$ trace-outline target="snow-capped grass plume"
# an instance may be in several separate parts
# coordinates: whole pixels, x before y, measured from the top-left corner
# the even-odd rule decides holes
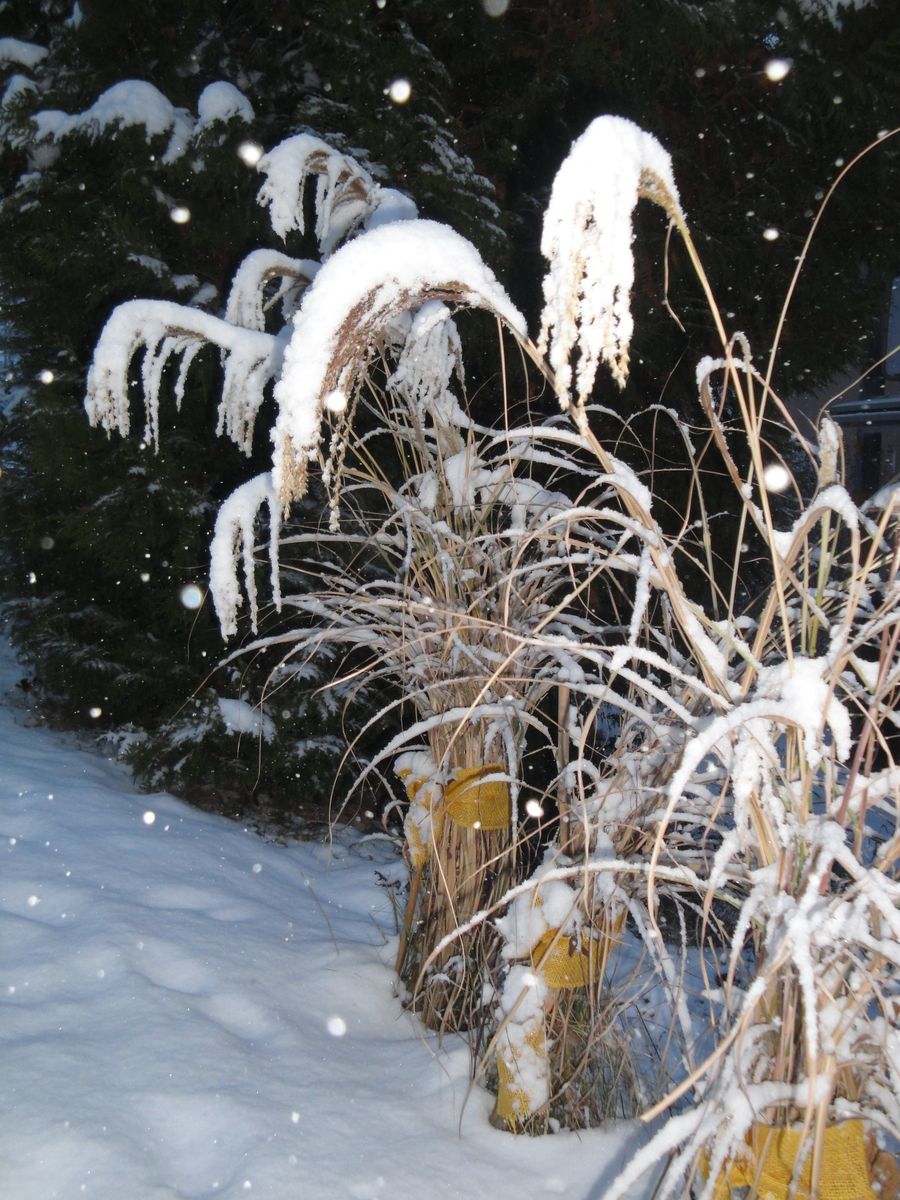
[[[545,217],[541,249],[550,266],[544,280],[544,310],[538,347],[552,366],[560,399],[567,406],[573,386],[580,407],[591,394],[599,362],[604,361],[621,387],[627,381],[629,348],[633,330],[630,296],[634,278],[632,213],[641,196],[661,206],[670,218],[684,220],[668,154],[654,137],[624,118],[606,116],[597,118],[575,142],[556,176]]]

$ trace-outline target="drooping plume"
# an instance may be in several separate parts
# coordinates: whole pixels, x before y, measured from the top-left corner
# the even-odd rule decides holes
[[[654,137],[624,118],[606,116],[597,118],[575,142],[556,176],[545,216],[541,248],[550,265],[543,284],[545,303],[538,346],[555,372],[557,392],[565,408],[574,384],[578,406],[582,407],[592,390],[599,362],[605,361],[620,387],[627,381],[630,343],[633,330],[630,296],[634,278],[632,213],[641,196],[659,204],[670,216],[683,218],[669,155]]]

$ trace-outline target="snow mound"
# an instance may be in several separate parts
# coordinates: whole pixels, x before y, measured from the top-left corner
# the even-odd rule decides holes
[[[544,1195],[586,1200],[601,1170],[622,1170],[629,1128],[516,1140],[488,1125],[491,1100],[479,1087],[469,1096],[469,1053],[457,1038],[425,1033],[393,996],[390,963],[396,950],[391,902],[359,837],[338,830],[331,846],[269,844],[240,826],[164,795],[137,795],[121,767],[72,748],[43,729],[21,727],[6,706],[20,674],[5,648],[0,653],[0,810],[3,1069],[1,1080],[0,1181],[4,1195],[23,1200],[93,1196],[131,1200],[225,1200],[344,1197],[367,1200],[421,1200],[423,1177],[433,1200],[489,1195],[498,1200]],[[398,861],[376,863],[381,876],[397,883],[406,869]]]

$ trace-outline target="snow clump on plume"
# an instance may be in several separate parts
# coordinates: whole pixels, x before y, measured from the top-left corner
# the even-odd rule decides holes
[[[284,505],[304,494],[308,465],[318,449],[323,406],[335,394],[346,396],[363,365],[371,342],[398,314],[428,299],[443,299],[492,311],[523,337],[526,331],[524,319],[471,243],[447,226],[429,220],[396,222],[370,231],[343,246],[323,264],[294,318],[293,333],[285,351],[283,372],[275,388],[278,415],[273,433],[275,485]]]
[[[403,220],[413,220],[419,215],[413,201],[394,189],[382,188],[362,166],[312,135],[298,134],[281,142],[259,160],[258,169],[267,177],[257,197],[261,206],[268,206],[273,230],[283,239],[293,231],[305,233],[303,197],[306,181],[315,175],[316,237],[324,258],[332,253],[339,244],[361,227],[370,228]]]
[[[278,565],[278,544],[281,512],[273,486],[270,472],[265,472],[244,483],[228,496],[219,509],[210,550],[210,589],[224,638],[234,636],[237,631],[237,615],[243,601],[235,564],[240,551],[253,631],[257,630],[257,594],[255,580],[254,545],[254,527],[257,514],[263,504],[267,504],[269,511],[269,554],[271,570],[270,581],[275,606],[280,612],[281,598]]]
[[[629,344],[634,330],[629,298],[634,279],[632,213],[640,197],[652,199],[674,217],[683,218],[669,155],[654,137],[623,117],[598,117],[574,143],[555,180],[544,221],[541,249],[550,266],[543,283],[545,303],[538,346],[555,372],[558,396],[566,407],[573,380],[573,354],[578,351],[575,383],[579,407],[583,405],[592,389],[600,359],[607,364],[620,387],[627,381]]]
[[[101,332],[88,376],[85,408],[91,424],[127,436],[130,428],[129,366],[139,349],[146,349],[141,365],[146,423],[146,441],[158,446],[158,406],[164,368],[170,357],[183,356],[175,387],[176,400],[180,404],[190,363],[207,342],[217,346],[224,352],[224,374],[217,433],[226,433],[248,456],[251,451],[255,417],[264,396],[265,383],[279,372],[281,361],[281,343],[266,332],[241,328],[200,310],[165,301],[137,300],[126,302],[115,309]]]
[[[251,252],[243,259],[234,276],[226,305],[225,320],[248,329],[265,331],[265,312],[280,301],[283,320],[289,320],[299,303],[299,296],[317,274],[320,264],[314,260],[292,258],[276,250],[263,248]],[[281,280],[273,296],[266,298],[266,287],[275,279]]]

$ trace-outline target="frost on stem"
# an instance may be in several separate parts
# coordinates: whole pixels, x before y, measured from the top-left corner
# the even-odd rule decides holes
[[[361,227],[369,228],[395,221],[416,219],[417,209],[412,200],[393,189],[383,188],[356,162],[310,134],[298,134],[280,143],[259,160],[258,168],[267,178],[258,195],[258,203],[269,208],[272,228],[283,239],[292,231],[305,232],[304,193],[307,180],[316,177],[315,203],[316,223],[315,232],[323,257],[327,257],[338,245]]]
[[[266,312],[280,302],[283,320],[288,321],[299,304],[299,297],[315,276],[320,264],[313,260],[292,258],[276,250],[258,248],[245,257],[235,273],[225,309],[225,320],[248,329],[265,331]],[[276,281],[278,286],[268,295],[267,290]]]
[[[525,322],[472,244],[444,224],[420,220],[391,224],[370,231],[342,247],[322,266],[295,316],[292,336],[284,354],[284,370],[274,392],[279,411],[274,430],[274,484],[285,507],[305,492],[308,466],[318,447],[325,398],[347,397],[364,368],[371,348],[398,314],[432,300],[486,308],[524,337]]]
[[[634,278],[632,214],[639,198],[647,198],[660,205],[670,217],[683,218],[670,157],[656,139],[626,119],[606,116],[597,118],[575,142],[556,176],[545,216],[541,248],[550,265],[543,285],[545,304],[538,346],[555,372],[557,392],[565,409],[573,383],[573,354],[578,350],[575,383],[578,406],[583,406],[592,389],[600,359],[606,362],[620,387],[627,381],[629,346],[634,326],[629,301]]]
[[[223,350],[224,379],[218,413],[218,434],[225,433],[247,454],[251,453],[254,424],[267,381],[277,374],[281,361],[281,342],[265,332],[241,328],[202,311],[166,301],[138,300],[124,303],[114,310],[100,335],[88,376],[85,406],[91,424],[127,436],[130,426],[129,369],[135,354],[144,349],[141,371],[144,397],[147,441],[158,447],[158,404],[164,369],[170,359],[182,356],[174,391],[178,404],[182,401],[187,371],[199,350],[208,342]]]
[[[820,489],[826,488],[837,482],[840,476],[840,460],[843,448],[842,436],[839,426],[827,415],[821,419],[818,432],[819,459],[818,484]]]
[[[227,638],[237,633],[237,613],[243,603],[238,574],[238,555],[241,560],[253,631],[257,630],[257,596],[254,565],[254,528],[259,509],[267,503],[269,511],[269,553],[271,572],[271,587],[276,608],[280,611],[281,605],[278,566],[278,542],[280,531],[280,509],[272,483],[271,472],[264,472],[237,488],[223,503],[217,516],[210,552],[210,588],[223,636]]]

